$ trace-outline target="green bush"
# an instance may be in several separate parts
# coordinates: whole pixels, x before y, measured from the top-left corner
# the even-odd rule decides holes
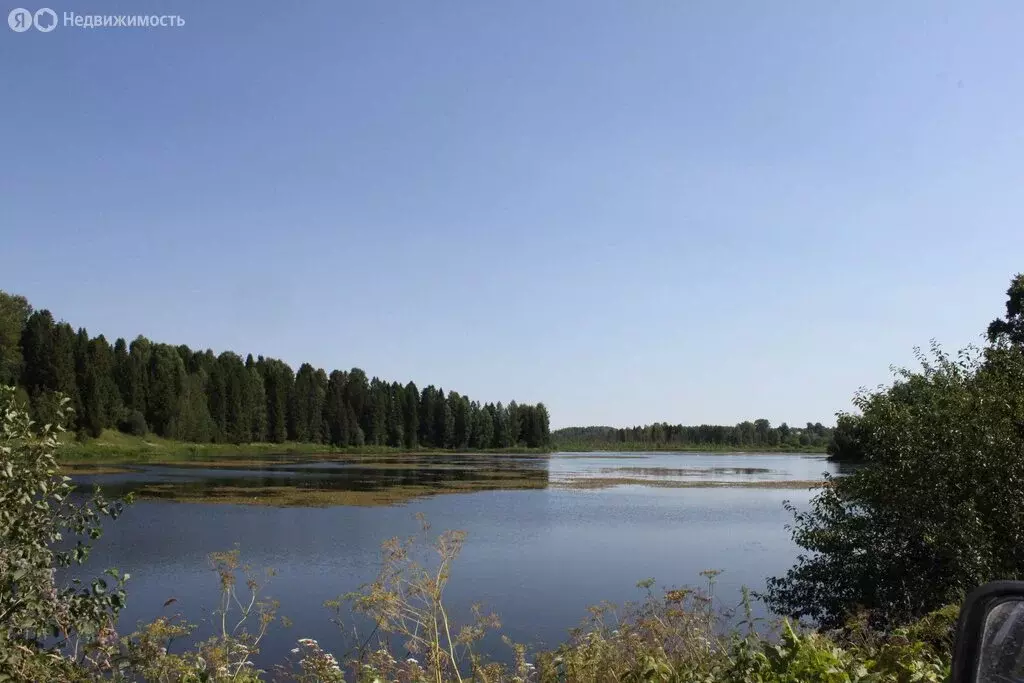
[[[142,413],[136,410],[133,410],[125,416],[125,418],[119,422],[118,428],[121,432],[135,436],[144,436],[149,432],[149,428]]]
[[[920,354],[921,371],[900,370],[895,384],[887,389],[859,395],[854,401],[861,412],[856,429],[857,447],[864,452],[864,464],[848,476],[835,478],[816,496],[809,511],[795,512],[793,536],[798,545],[809,551],[786,576],[769,581],[768,597],[776,611],[796,617],[810,617],[826,627],[840,626],[853,614],[866,610],[876,628],[888,629],[908,623],[946,605],[959,602],[968,591],[989,580],[1024,578],[1024,506],[1024,359],[1024,351],[1003,345],[982,351],[967,350],[952,358],[934,347],[930,358]]]
[[[58,399],[53,407],[55,426],[36,427],[10,387],[0,387],[0,680],[14,678],[33,679],[33,671],[51,661],[66,665],[59,655],[64,648],[76,648],[109,635],[118,612],[124,604],[123,582],[128,578],[110,570],[113,586],[104,578],[94,579],[88,587],[75,584],[63,588],[56,584],[55,569],[83,562],[89,554],[86,539],[99,537],[102,517],[115,517],[122,511],[122,503],[106,501],[97,493],[81,505],[70,502],[71,480],[60,475],[54,455],[66,413],[67,399]],[[54,543],[73,538],[78,542],[67,550],[54,550]]]

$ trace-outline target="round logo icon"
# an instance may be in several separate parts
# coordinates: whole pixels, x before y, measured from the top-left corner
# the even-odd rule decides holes
[[[54,30],[57,24],[57,15],[51,8],[41,8],[34,13],[34,24],[36,29],[43,33],[47,33]]]
[[[33,14],[29,10],[22,8],[15,8],[10,11],[8,17],[8,24],[12,31],[19,32],[23,32],[28,30],[33,24]]]

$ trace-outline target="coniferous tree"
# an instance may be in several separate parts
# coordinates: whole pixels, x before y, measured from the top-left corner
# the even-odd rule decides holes
[[[527,446],[531,448],[538,448],[546,445],[548,429],[546,423],[546,408],[541,404],[538,405],[520,406],[519,410],[523,418],[524,435],[523,436]],[[664,429],[662,429],[662,437],[659,438],[664,439]]]
[[[359,447],[365,445],[365,436],[357,418],[354,410],[351,405],[346,404],[346,424],[348,429],[349,439],[349,445]]]
[[[32,311],[31,307],[25,297],[10,294],[0,291],[0,385],[17,385],[21,377],[24,365],[24,360],[22,350],[22,335]]]
[[[325,402],[324,413],[328,428],[329,441],[332,445],[341,447],[348,446],[350,441],[348,414],[349,408],[345,401],[345,385],[347,377],[345,372],[335,370],[329,375]]]
[[[24,369],[21,382],[33,398],[46,391],[54,391],[57,385],[54,352],[55,323],[49,311],[43,310],[32,313],[27,320],[21,339],[21,349],[23,357]]]
[[[267,414],[268,438],[271,442],[282,443],[287,440],[287,415],[288,403],[294,381],[294,376],[290,367],[282,361],[275,359],[261,359],[257,361],[258,366],[262,365],[262,369],[267,400]]]
[[[245,443],[250,439],[252,413],[249,375],[240,357],[232,352],[224,352],[217,357],[218,390],[223,392],[223,424],[220,428],[225,441],[236,443]]]
[[[175,421],[178,411],[178,401],[184,386],[185,375],[184,366],[174,347],[163,344],[156,344],[153,349],[150,359],[149,374],[149,387],[146,416],[146,421],[154,432],[162,436],[173,437],[175,429]]]
[[[457,392],[451,391],[448,396],[448,406],[451,413],[453,422],[451,443],[454,448],[464,449],[468,447],[472,423],[471,424],[469,401],[464,397],[460,396]]]
[[[366,374],[363,370],[354,367],[349,371],[346,383],[346,402],[351,406],[356,418],[356,424],[360,426],[365,438],[371,419],[370,412],[370,391],[369,382]]]
[[[329,443],[330,429],[326,419],[324,410],[326,403],[328,384],[328,374],[322,369],[317,369],[314,376],[316,391],[316,414],[314,419],[316,420],[317,431],[315,438],[316,443]]]
[[[84,416],[81,426],[94,436],[98,436],[104,427],[116,426],[123,410],[120,395],[115,382],[113,351],[104,337],[101,335],[87,342],[81,373],[80,388]]]
[[[76,415],[81,412],[81,398],[79,394],[76,376],[76,351],[78,344],[78,338],[72,327],[66,323],[60,323],[55,327],[54,344],[54,358],[56,385],[54,389],[69,398],[76,411]],[[85,338],[89,339],[86,333]]]
[[[442,388],[439,388],[433,395],[432,411],[434,448],[451,448],[454,436],[454,417],[448,401]]]
[[[130,378],[131,374],[127,343],[124,338],[118,338],[115,342],[113,352],[113,367],[114,379],[119,395],[121,404],[126,410],[130,408],[131,402]]]
[[[403,426],[404,444],[406,448],[413,449],[417,448],[417,443],[419,436],[420,423],[419,416],[419,406],[420,396],[416,385],[411,381],[404,387],[402,408],[403,418]]]
[[[493,413],[494,434],[493,439],[493,447],[498,448],[506,448],[512,445],[510,438],[511,433],[508,422],[508,412],[501,402],[498,402],[494,408]]]
[[[102,432],[107,410],[105,405],[104,386],[101,377],[101,364],[95,356],[95,348],[86,331],[83,327],[76,336],[76,382],[78,389],[79,403],[76,414],[78,431],[97,438]]]
[[[145,416],[147,408],[149,388],[149,372],[150,356],[152,352],[152,345],[147,338],[139,336],[131,344],[129,348],[129,399],[125,402],[129,408]]]
[[[396,382],[390,386],[387,400],[388,410],[386,421],[387,445],[393,447],[402,447],[405,441],[404,432],[404,418],[403,414],[404,400],[404,388]]]
[[[214,426],[213,421],[209,413],[209,406],[202,371],[192,373],[185,376],[179,396],[176,416],[174,422],[174,438],[188,441],[203,442],[209,441],[213,438]]]
[[[473,440],[471,446],[478,449],[487,449],[492,447],[494,436],[493,407],[489,405],[485,405],[477,410],[474,415],[474,419]]]
[[[227,430],[228,397],[226,369],[220,362],[214,362],[209,369],[206,379],[205,391],[207,398],[209,414],[212,421],[212,438],[216,441],[228,441]]]
[[[303,363],[296,374],[293,389],[290,398],[289,420],[288,431],[290,439],[301,442],[310,442],[314,440],[311,427],[315,416],[317,425],[319,425],[320,410],[316,405],[316,389],[314,377],[315,371],[309,363]]]
[[[250,441],[255,442],[262,442],[267,440],[267,400],[263,377],[256,365],[252,362],[247,364],[246,372],[248,376],[250,402],[249,407]]]
[[[537,418],[541,427],[541,441],[540,445],[544,447],[551,445],[551,416],[548,412],[548,407],[543,403],[537,403]]]
[[[366,442],[372,445],[385,445],[387,441],[387,431],[386,433],[388,410],[387,399],[388,391],[386,386],[375,376],[370,383],[370,394],[365,413],[367,417],[364,422]]]
[[[79,328],[75,336],[73,344],[74,370],[74,378],[77,402],[74,406],[76,418],[76,427],[81,432],[94,433],[97,437],[101,430],[101,426],[97,429],[95,425],[102,425],[102,410],[99,404],[101,400],[98,381],[91,381],[92,386],[88,392],[86,385],[89,381],[89,354],[90,338],[85,328]]]
[[[509,403],[507,410],[507,425],[508,435],[507,439],[509,447],[514,447],[520,444],[523,429],[522,418],[518,405],[514,400]]]
[[[433,386],[429,385],[422,390],[418,406],[419,425],[418,434],[420,444],[427,447],[436,447],[434,420],[434,396],[435,390]]]
[[[93,362],[97,367],[97,374],[101,383],[101,392],[104,402],[104,424],[107,428],[116,426],[123,412],[123,405],[116,381],[115,366],[113,349],[104,336],[101,334],[93,340]]]

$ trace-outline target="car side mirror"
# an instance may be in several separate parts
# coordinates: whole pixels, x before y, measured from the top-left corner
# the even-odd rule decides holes
[[[953,655],[951,683],[1024,683],[1024,581],[997,581],[983,585],[968,595],[961,609],[958,621]]]

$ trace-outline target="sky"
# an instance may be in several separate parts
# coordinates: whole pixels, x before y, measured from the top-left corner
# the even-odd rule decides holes
[[[545,402],[554,426],[733,423],[747,419],[831,424],[859,388],[889,382],[891,365],[914,364],[913,348],[937,340],[948,350],[979,342],[988,322],[1003,313],[1009,279],[1024,268],[1024,2],[799,2],[643,0],[339,1],[49,0],[60,21],[51,33],[0,31],[0,287],[89,332],[270,356],[330,369],[356,366],[385,379],[438,385],[485,401]],[[62,23],[70,10],[79,14],[176,14],[182,27],[85,29]]]

